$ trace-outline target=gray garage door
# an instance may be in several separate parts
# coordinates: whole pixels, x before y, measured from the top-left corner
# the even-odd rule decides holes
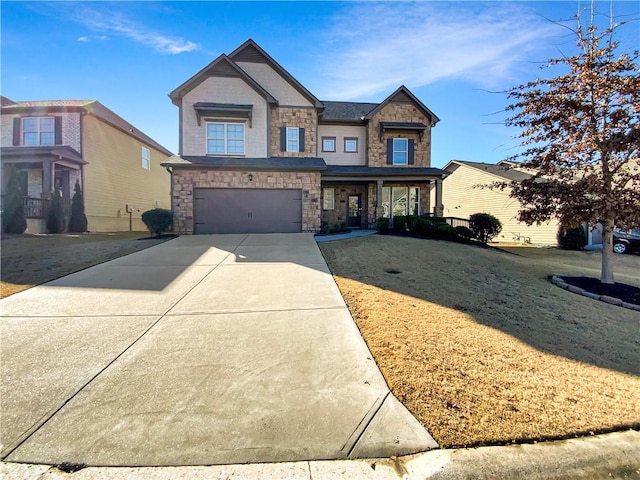
[[[194,233],[199,234],[222,233],[293,233],[302,231],[302,199],[301,190],[291,189],[244,189],[222,188],[200,189],[196,188],[194,192]]]

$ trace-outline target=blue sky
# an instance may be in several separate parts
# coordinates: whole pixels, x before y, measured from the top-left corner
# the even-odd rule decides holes
[[[539,67],[541,61],[573,52],[574,42],[568,30],[552,22],[569,19],[580,9],[587,16],[591,2],[561,2],[128,2],[1,2],[2,46],[2,94],[14,100],[75,99],[97,99],[172,151],[178,152],[178,111],[166,95],[222,53],[228,53],[250,37],[321,100],[381,101],[403,83],[442,119],[432,133],[432,166],[443,167],[451,158],[494,163],[518,151],[517,132],[502,126],[507,97],[497,92],[546,74]],[[612,7],[617,19],[637,19],[621,28],[619,37],[626,51],[640,47],[640,1],[597,2],[598,19],[603,22]]]

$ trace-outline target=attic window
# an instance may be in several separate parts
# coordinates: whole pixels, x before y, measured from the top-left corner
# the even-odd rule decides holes
[[[223,118],[244,119],[248,120],[249,128],[252,128],[252,111],[253,105],[226,104],[198,102],[193,105],[197,117],[198,125],[200,127],[202,118]]]

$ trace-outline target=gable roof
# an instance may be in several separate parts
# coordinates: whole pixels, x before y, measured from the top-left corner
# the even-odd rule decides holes
[[[222,54],[170,93],[169,96],[174,104],[178,106],[178,100],[203,82],[208,78],[214,76],[231,77],[240,78],[244,81],[260,95],[270,104],[277,104],[278,101],[225,54]]]
[[[296,90],[311,103],[317,108],[322,108],[322,103],[308,90],[259,46],[254,40],[249,39],[227,56],[234,62],[264,63],[270,66]]]
[[[521,181],[532,177],[532,175],[515,169],[503,164],[492,164],[480,162],[474,162],[458,160],[451,160],[444,168],[444,170],[448,170],[453,165],[458,165],[467,166],[493,175],[511,181]]]
[[[415,96],[410,92],[408,88],[402,85],[375,108],[370,111],[366,116],[368,120],[372,119],[374,115],[389,103],[394,101],[405,102],[411,102],[417,105],[423,112],[431,120],[432,124],[431,126],[434,126],[441,120]]]
[[[43,100],[41,101],[23,101],[13,102],[9,104],[3,104],[1,108],[2,114],[14,114],[26,113],[42,115],[61,112],[82,112],[90,115],[94,115],[103,121],[159,151],[167,155],[173,154],[167,149],[112,111],[96,100]]]
[[[328,101],[324,101],[324,110],[320,115],[319,122],[354,123],[365,123],[367,114],[379,105],[378,103],[350,102]]]

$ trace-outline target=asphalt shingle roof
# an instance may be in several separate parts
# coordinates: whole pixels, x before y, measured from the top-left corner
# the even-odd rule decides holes
[[[217,157],[203,156],[182,156],[174,155],[161,163],[162,166],[183,167],[196,167],[201,166],[206,167],[225,168],[232,169],[236,168],[262,170],[290,170],[297,171],[304,170],[321,171],[327,168],[323,159],[316,157],[278,157],[256,158]]]
[[[378,167],[356,166],[328,165],[325,173],[327,176],[336,175],[352,175],[356,176],[363,175],[391,176],[432,175],[440,176],[446,172],[442,169],[426,167]]]
[[[325,101],[323,102],[325,108],[320,117],[320,121],[348,121],[361,122],[366,115],[372,110],[380,104],[376,103],[346,102],[332,101]]]
[[[513,181],[521,181],[532,177],[531,174],[514,169],[515,168],[510,168],[504,165],[500,165],[477,162],[454,160],[453,162],[465,165],[483,171],[485,171],[494,175]]]

